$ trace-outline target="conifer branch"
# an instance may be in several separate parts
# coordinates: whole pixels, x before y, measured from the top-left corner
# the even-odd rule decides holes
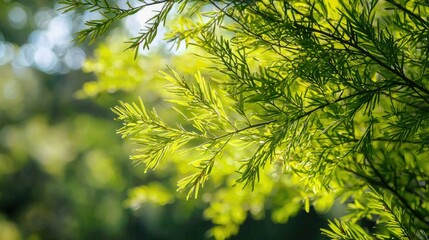
[[[272,181],[273,172],[280,179],[291,176],[300,180],[299,184],[287,181],[306,199],[314,199],[316,208],[318,199],[333,193],[345,199],[352,198],[355,205],[350,206],[351,215],[329,222],[330,230],[321,230],[330,237],[355,239],[392,238],[418,238],[429,232],[428,207],[420,202],[427,200],[426,150],[429,145],[429,107],[427,30],[429,25],[423,14],[429,12],[429,7],[416,0],[414,9],[393,0],[386,0],[396,9],[385,16],[377,10],[383,1],[343,0],[332,6],[325,1],[209,1],[205,2],[189,1],[161,1],[164,7],[151,21],[151,25],[131,42],[131,48],[148,47],[175,4],[182,3],[178,12],[182,18],[167,39],[178,44],[184,41],[205,51],[198,56],[210,61],[210,73],[198,68],[194,77],[186,78],[173,71],[162,76],[173,84],[166,88],[175,96],[170,101],[185,123],[172,126],[161,119],[154,110],[148,112],[143,105],[121,103],[113,109],[123,123],[118,133],[138,144],[137,154],[131,158],[143,161],[149,169],[156,167],[168,154],[172,155],[179,150],[191,150],[201,154],[192,154],[191,164],[197,170],[178,182],[178,190],[188,189],[188,196],[196,196],[206,182],[211,181],[223,191],[232,178],[220,166],[229,166],[239,177],[234,179],[258,193],[258,181]],[[93,5],[95,10],[111,12],[103,19],[92,29],[102,34],[112,22],[127,15],[113,5],[109,10],[100,0],[101,6]],[[359,225],[359,221],[369,215],[381,217],[374,230],[368,231]],[[230,149],[235,144],[248,150],[236,152]],[[185,11],[187,2],[194,4],[189,13]],[[273,194],[268,190],[262,198],[267,199]],[[311,202],[306,200],[305,209],[309,209]],[[89,9],[89,4],[75,7]],[[204,9],[210,3],[214,10]],[[421,186],[413,190],[414,183]],[[216,77],[206,77],[212,72]],[[195,16],[201,20],[195,24]],[[228,178],[227,183],[218,183]]]

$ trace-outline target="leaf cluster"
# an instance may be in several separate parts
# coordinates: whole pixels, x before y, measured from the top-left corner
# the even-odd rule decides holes
[[[211,62],[210,69],[222,74],[219,78],[205,78],[199,72],[190,81],[172,70],[162,76],[172,83],[167,89],[177,97],[171,100],[186,124],[169,125],[158,116],[155,110],[147,111],[142,103],[122,103],[113,109],[124,126],[117,132],[142,146],[132,158],[143,161],[147,168],[155,168],[167,156],[181,149],[196,151],[192,164],[197,168],[195,172],[179,181],[179,190],[189,189],[188,197],[193,194],[197,196],[202,186],[208,180],[218,163],[225,161],[235,168],[236,183],[256,189],[266,174],[281,175],[280,179],[290,176],[300,179],[300,187],[307,210],[311,200],[314,207],[328,192],[347,204],[351,214],[329,222],[330,230],[322,230],[328,237],[342,239],[426,239],[429,233],[428,176],[429,90],[429,73],[428,69],[429,5],[427,0],[402,1],[356,0],[325,1],[321,0],[286,1],[265,0],[261,1],[210,1],[195,5],[183,1],[179,11],[182,17],[167,36],[170,41],[196,46],[207,54],[199,56]],[[154,26],[165,18],[176,2],[168,1],[155,19]],[[363,219],[375,223],[374,229],[366,229],[358,224]],[[135,42],[146,41],[143,46],[148,46],[152,35],[143,35]],[[235,146],[239,146],[240,155],[232,159],[228,157]],[[187,4],[192,5],[192,14],[184,14]],[[208,4],[213,10],[205,10]],[[200,11],[195,18],[196,9]]]

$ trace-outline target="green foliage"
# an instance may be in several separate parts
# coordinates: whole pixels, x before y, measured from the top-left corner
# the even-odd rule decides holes
[[[97,81],[93,81],[84,83],[82,90],[77,92],[77,96],[81,98],[98,96],[97,95],[104,92],[114,93],[120,90],[129,91],[137,87],[139,83],[143,80],[144,73],[143,66],[144,66],[142,61],[133,61],[132,56],[129,52],[125,52],[119,55],[114,50],[109,48],[106,46],[100,46],[95,53],[96,57],[99,61],[95,62],[91,61],[86,61],[83,67],[84,72],[91,72],[97,74]]]
[[[86,28],[78,32],[75,38],[76,42],[81,43],[88,39],[91,44],[99,37],[108,31],[114,23],[138,12],[147,7],[158,5],[161,9],[156,15],[147,21],[147,28],[142,30],[138,35],[129,41],[129,49],[134,49],[136,58],[140,46],[147,50],[157,34],[158,28],[165,24],[166,19],[169,12],[175,4],[177,2],[175,1],[162,0],[148,1],[141,0],[136,3],[138,4],[132,4],[131,1],[126,1],[120,6],[117,1],[105,0],[65,0],[58,3],[62,5],[59,11],[67,12],[75,10],[83,10],[91,12],[98,12],[102,16],[98,19],[95,19],[85,22]],[[184,6],[187,2],[187,1],[177,1],[179,3],[182,2]]]
[[[331,1],[309,0],[305,1],[211,1],[194,4],[189,1],[166,1],[148,32],[155,34],[158,21],[164,21],[176,3],[181,15],[166,36],[169,41],[195,46],[204,51],[200,57],[210,62],[208,68],[196,70],[194,77],[182,76],[172,69],[161,75],[172,84],[166,88],[172,95],[170,101],[182,121],[176,124],[163,120],[155,110],[148,110],[143,103],[122,103],[113,109],[124,126],[117,132],[138,145],[132,159],[143,162],[147,170],[157,168],[163,160],[183,151],[189,155],[179,164],[189,164],[196,169],[178,182],[178,191],[188,189],[188,197],[203,195],[201,188],[208,184],[217,192],[205,215],[219,225],[211,231],[218,240],[237,233],[237,228],[244,220],[241,208],[252,213],[252,207],[242,207],[256,198],[260,207],[274,201],[282,191],[293,204],[272,205],[274,220],[285,221],[298,210],[296,206],[303,204],[306,211],[310,211],[310,204],[320,211],[328,211],[336,198],[346,204],[350,214],[329,222],[330,230],[323,230],[324,234],[333,239],[427,239],[429,234],[429,177],[428,148],[429,118],[429,57],[429,2],[425,0],[408,1],[348,0]],[[240,187],[245,188],[233,198],[221,194],[226,191],[239,191]],[[153,38],[150,34],[141,36],[146,47]],[[362,220],[373,222],[374,228],[359,226]],[[90,11],[102,1],[92,3],[81,7]],[[64,1],[70,10],[75,1]],[[216,70],[215,74],[210,77],[210,70]]]

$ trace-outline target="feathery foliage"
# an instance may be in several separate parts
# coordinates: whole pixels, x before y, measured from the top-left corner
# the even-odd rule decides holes
[[[140,145],[131,159],[143,162],[147,169],[153,169],[172,154],[180,150],[192,151],[194,172],[178,182],[178,191],[188,189],[188,196],[197,196],[218,165],[228,164],[236,170],[231,175],[236,179],[235,184],[258,191],[259,181],[287,182],[302,201],[307,212],[311,201],[314,206],[328,195],[348,205],[349,215],[330,221],[329,228],[321,231],[329,237],[335,239],[428,239],[429,231],[429,90],[429,2],[425,0],[373,0],[215,1],[139,1],[141,5],[124,10],[101,0],[82,1],[66,0],[64,10],[80,9],[101,12],[105,18],[88,22],[88,27],[76,35],[79,43],[87,37],[93,39],[104,32],[110,23],[136,12],[151,4],[162,4],[161,10],[149,23],[149,27],[131,43],[130,48],[148,47],[159,27],[174,10],[179,14],[165,37],[173,43],[197,46],[207,54],[199,56],[211,62],[210,68],[219,74],[213,78],[207,78],[198,71],[192,79],[183,77],[173,69],[161,75],[172,83],[166,88],[177,97],[170,100],[183,120],[183,124],[171,125],[162,120],[154,110],[147,110],[143,103],[122,103],[113,110],[124,124],[118,133]],[[214,230],[214,236],[221,239],[237,232],[233,229],[227,234]],[[359,226],[363,218],[374,223],[373,229]],[[263,193],[263,197],[275,197],[275,193]],[[333,204],[330,199],[327,209]]]

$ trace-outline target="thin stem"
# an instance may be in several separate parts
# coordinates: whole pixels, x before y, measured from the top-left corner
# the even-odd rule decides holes
[[[394,210],[387,203],[380,193],[377,192],[378,197],[382,202],[386,210],[390,212],[391,215],[393,215],[395,220],[399,225],[404,235],[406,235],[408,239],[412,240],[413,239],[410,235],[409,232],[400,219],[401,218],[397,216]]]
[[[295,24],[296,27],[302,28],[309,31],[319,33],[334,40],[336,40],[343,44],[350,46],[354,48],[378,64],[382,67],[396,75],[405,81],[408,85],[410,87],[429,104],[429,100],[422,96],[421,93],[416,90],[417,89],[429,95],[429,90],[417,84],[413,81],[407,77],[401,72],[400,72],[396,69],[390,67],[385,63],[360,46],[356,43],[351,42],[327,32],[321,30],[308,27],[301,25]]]
[[[249,29],[246,25],[241,22],[235,17],[231,14],[228,13],[225,9],[218,6],[214,1],[210,0],[211,4],[213,4],[218,10],[222,12],[231,19],[235,22],[240,25],[240,26],[246,33],[251,35],[256,38],[262,42],[266,43],[271,49],[284,58],[288,60],[290,60],[290,58],[285,55],[281,53],[281,49],[283,48],[291,50],[298,50],[300,49],[293,48],[283,45],[279,43],[274,43],[264,39],[261,35],[257,34]],[[276,46],[280,49],[277,49],[273,46]]]
[[[361,178],[370,184],[383,188],[387,190],[396,196],[405,207],[407,209],[422,222],[427,225],[429,226],[429,222],[427,222],[423,216],[411,207],[402,195],[401,195],[394,189],[384,181],[384,177],[379,180],[383,182],[380,182],[376,181],[370,177],[366,176],[351,169],[344,167],[340,167],[340,168],[357,176]],[[373,170],[375,169],[371,167]],[[376,173],[377,174],[378,170]]]
[[[254,128],[258,128],[272,123],[278,121],[276,120],[269,120],[271,121],[262,122],[257,124],[251,125],[248,126],[241,129],[238,129],[232,132],[227,133],[223,135],[218,136],[210,139],[213,140],[217,140],[226,137],[234,135],[247,130]]]
[[[397,190],[390,186],[383,176],[374,165],[374,164],[370,159],[369,157],[366,157],[371,168],[379,179],[380,179],[382,187],[388,190],[396,196],[399,200],[405,207],[407,209],[417,218],[424,223],[429,226],[429,222],[425,221],[425,216],[422,215],[410,206],[408,202]]]
[[[400,4],[396,2],[393,0],[385,0],[388,2],[392,4],[399,9],[411,16],[411,17],[416,19],[423,24],[427,29],[429,26],[429,22],[428,22],[418,15],[417,15],[413,12],[409,10]]]
[[[343,97],[341,97],[331,102],[327,102],[310,110],[310,111],[305,112],[302,114],[297,116],[289,121],[290,122],[292,123],[310,115],[315,112],[333,104],[343,101],[347,99],[355,97],[359,95],[372,92],[376,92],[381,90],[381,88],[376,89],[368,91],[359,92]],[[249,129],[256,128],[273,123],[279,121],[274,119],[269,121],[258,123],[259,124],[250,125],[241,129],[238,129],[232,132],[227,133],[213,138],[209,138],[212,140],[216,140],[229,136],[234,135],[247,130]]]

